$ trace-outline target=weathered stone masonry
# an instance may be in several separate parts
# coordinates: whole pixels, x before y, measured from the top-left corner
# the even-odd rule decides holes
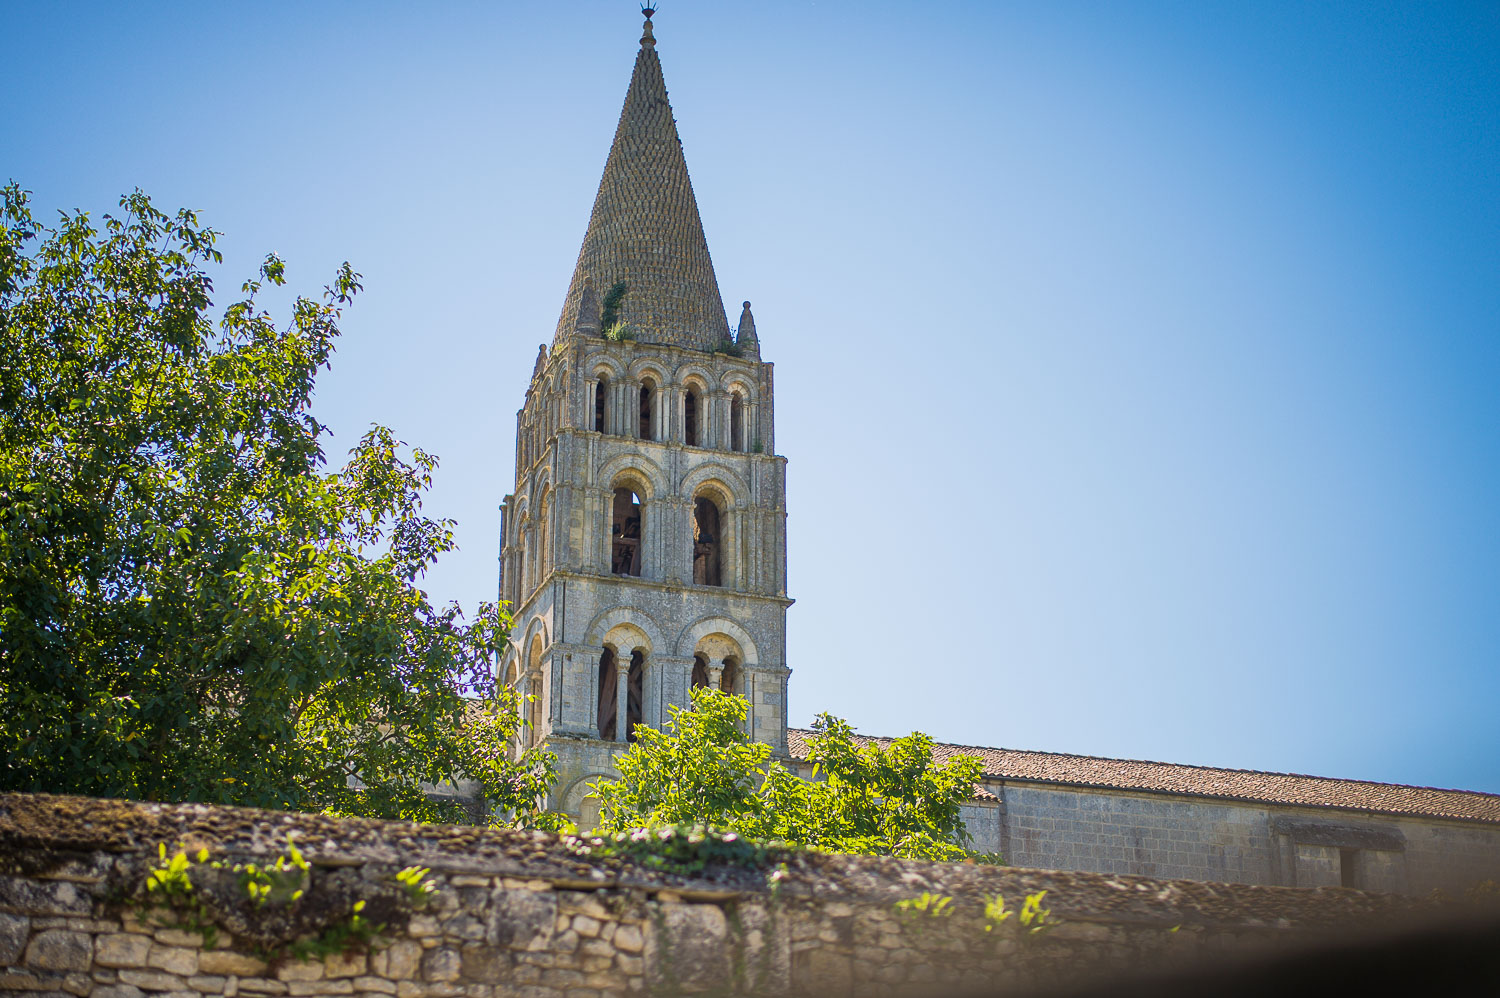
[[[793,855],[783,870],[711,865],[695,877],[672,876],[617,859],[583,859],[549,834],[341,819],[193,805],[157,805],[31,795],[0,795],[0,989],[91,998],[360,995],[406,998],[489,998],[502,995],[589,998],[636,993],[895,994],[973,987],[1021,991],[1075,979],[1082,972],[1117,972],[1306,944],[1352,925],[1386,924],[1425,910],[1417,901],[1338,888],[1299,890],[806,854]],[[428,867],[440,891],[425,909],[384,908],[388,929],[373,951],[270,964],[237,932],[223,930],[210,948],[199,932],[153,925],[129,900],[155,862],[158,843],[263,864],[283,852],[290,834],[313,865],[310,899],[327,883],[370,896],[388,895],[395,871],[413,865]],[[1058,927],[1043,936],[1022,935],[1011,920],[985,933],[982,901],[1001,893],[1013,907],[1042,889]],[[955,898],[951,917],[912,916],[895,905],[925,892]]]

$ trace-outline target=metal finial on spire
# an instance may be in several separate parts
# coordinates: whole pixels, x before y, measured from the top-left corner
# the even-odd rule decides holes
[[[651,2],[641,2],[641,10],[647,20],[650,20],[658,8],[658,4]]]

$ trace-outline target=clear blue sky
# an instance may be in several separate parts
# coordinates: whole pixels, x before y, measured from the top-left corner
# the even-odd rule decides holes
[[[726,303],[752,299],[766,358],[776,362],[778,443],[789,462],[792,722],[829,709],[871,734],[923,730],[950,741],[1500,790],[1500,13],[1496,3],[666,3],[657,17],[659,49]],[[431,595],[471,605],[494,594],[499,501],[512,485],[514,422],[538,344],[552,336],[630,72],[641,18],[631,0],[550,4],[9,3],[0,78],[0,174],[33,189],[37,207],[104,210],[137,185],[164,207],[193,206],[225,234],[227,289],[271,249],[286,257],[293,286],[316,290],[347,257],[366,280],[316,404],[340,454],[375,420],[443,458],[429,509],[458,519],[462,551],[429,577]]]

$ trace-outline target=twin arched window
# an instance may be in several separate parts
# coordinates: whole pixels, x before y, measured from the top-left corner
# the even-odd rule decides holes
[[[599,659],[598,676],[598,708],[597,717],[598,737],[603,740],[619,740],[621,664],[614,648],[606,644]],[[624,740],[635,741],[634,728],[643,721],[645,653],[638,647],[631,652],[625,674],[625,721]]]

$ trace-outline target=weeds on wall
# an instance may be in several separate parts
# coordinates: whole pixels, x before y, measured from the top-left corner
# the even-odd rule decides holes
[[[711,864],[723,864],[745,868],[760,868],[779,861],[791,851],[781,843],[759,843],[744,838],[733,832],[726,832],[699,824],[678,824],[583,836],[564,836],[563,843],[574,854],[584,858],[624,858],[654,870],[685,875],[699,873]],[[784,878],[786,865],[782,862],[778,871]],[[779,881],[774,872],[768,882]]]
[[[622,280],[614,283],[605,293],[601,301],[601,310],[600,329],[607,332],[610,328],[621,325],[619,311],[622,302],[628,291],[628,282]]]
[[[350,898],[347,884],[319,895],[314,890],[312,867],[289,836],[286,852],[271,864],[232,864],[210,858],[208,849],[200,849],[194,858],[181,849],[169,857],[164,843],[157,848],[161,864],[149,871],[136,901],[144,920],[158,927],[182,928],[200,933],[207,949],[216,946],[221,927],[245,938],[272,965],[286,959],[314,960],[333,955],[364,952],[379,948],[388,922],[371,914],[370,897]],[[409,866],[394,874],[386,891],[376,888],[375,898],[386,915],[426,908],[438,890],[428,868]]]
[[[984,932],[989,933],[1015,915],[1020,929],[1028,935],[1039,935],[1055,926],[1049,921],[1050,909],[1042,908],[1041,903],[1048,891],[1043,890],[1026,896],[1019,911],[1007,909],[1003,895],[997,894],[985,901],[984,912],[986,921]]]
[[[925,930],[932,922],[951,917],[954,910],[952,897],[924,891],[920,896],[896,902],[894,906],[904,923],[919,932]]]

